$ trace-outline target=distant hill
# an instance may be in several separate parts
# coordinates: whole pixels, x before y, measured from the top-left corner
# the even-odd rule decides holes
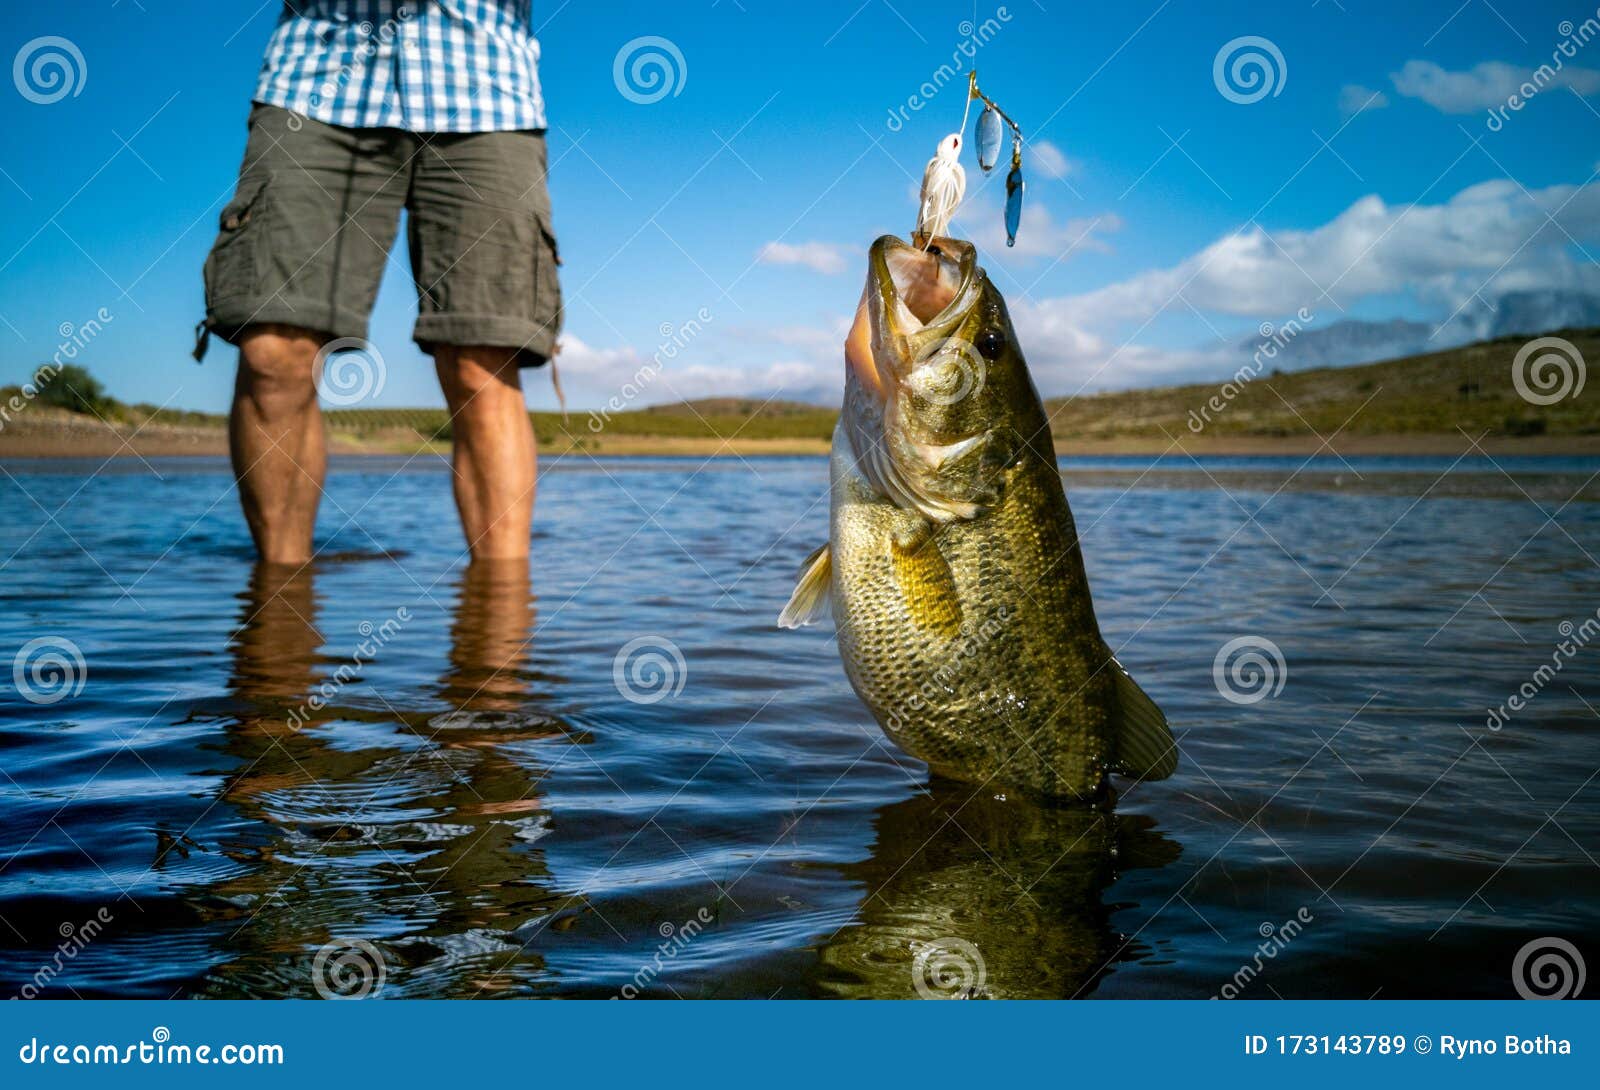
[[[1600,453],[1600,375],[1580,395],[1539,406],[1520,396],[1512,380],[1513,360],[1529,338],[1517,335],[1360,366],[1271,371],[1220,382],[1046,399],[1057,447],[1062,453],[1159,452],[1179,447],[1201,453],[1314,453],[1331,437],[1343,452],[1461,452],[1480,436],[1491,449],[1536,452]],[[712,398],[615,412],[530,413],[545,454],[783,454],[824,452],[837,419],[837,409],[801,403],[742,398]],[[0,430],[0,456],[226,453],[225,417],[108,402],[91,413],[32,403],[10,413]],[[346,453],[411,453],[423,449],[444,450],[451,434],[444,409],[342,409],[325,412],[334,451]],[[1590,364],[1600,360],[1600,328],[1557,330]],[[0,404],[21,393],[0,388]]]
[[[1512,380],[1513,360],[1528,339],[1518,335],[1425,354],[1358,366],[1266,372],[1237,386],[1233,395],[1220,382],[1047,400],[1054,435],[1068,445],[1118,440],[1251,438],[1264,439],[1371,436],[1488,436],[1498,439],[1600,437],[1600,377],[1581,394],[1544,406],[1532,404],[1518,393]],[[1600,362],[1600,328],[1559,330],[1554,334],[1571,342],[1585,360]],[[1598,442],[1575,444],[1573,449],[1600,449]]]
[[[637,410],[639,414],[664,414],[707,417],[733,415],[747,417],[759,414],[765,417],[794,417],[815,413],[820,406],[815,403],[791,399],[785,400],[754,398],[725,397],[697,399],[665,405],[652,406]]]

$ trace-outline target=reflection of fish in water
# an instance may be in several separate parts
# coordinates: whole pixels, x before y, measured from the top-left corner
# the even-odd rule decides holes
[[[892,738],[943,775],[1054,798],[1099,796],[1109,771],[1160,779],[1175,770],[1177,754],[1163,714],[1117,663],[1098,630],[1074,525],[1062,487],[1047,419],[1021,354],[1003,300],[978,266],[972,245],[940,237],[926,253],[887,235],[872,246],[866,288],[845,348],[847,375],[843,411],[833,439],[830,543],[811,556],[779,623],[787,628],[817,620],[831,599],[844,666],[855,689]]]
[[[1041,808],[1019,800],[1002,801],[966,786],[936,781],[932,795],[919,795],[881,811],[872,857],[846,868],[846,875],[866,886],[858,920],[826,942],[816,983],[823,992],[857,998],[1068,998],[1092,987],[1123,945],[1111,927],[1100,894],[1126,869],[1163,866],[1177,859],[1182,849],[1142,819],[1085,808]]]

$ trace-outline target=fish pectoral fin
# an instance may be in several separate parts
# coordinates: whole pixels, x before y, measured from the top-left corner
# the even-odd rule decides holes
[[[1118,754],[1118,771],[1143,780],[1158,780],[1170,777],[1177,768],[1178,750],[1165,716],[1153,701],[1113,657],[1111,661],[1115,680],[1119,712],[1116,724],[1116,742]]]
[[[795,589],[776,622],[780,628],[791,629],[816,623],[828,609],[831,580],[831,546],[826,543],[810,554],[802,566]]]
[[[907,532],[892,534],[890,540],[891,569],[911,619],[918,627],[949,639],[958,637],[961,629],[962,607],[950,566],[936,546],[934,526],[924,522]]]

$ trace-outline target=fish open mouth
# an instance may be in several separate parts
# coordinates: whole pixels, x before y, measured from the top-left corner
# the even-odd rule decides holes
[[[918,248],[895,236],[885,235],[876,240],[870,250],[867,283],[845,346],[846,363],[861,385],[883,401],[897,375],[884,372],[896,362],[912,359],[907,339],[919,339],[947,326],[954,326],[970,304],[977,272],[976,251],[970,242],[940,237],[933,240],[927,249]]]

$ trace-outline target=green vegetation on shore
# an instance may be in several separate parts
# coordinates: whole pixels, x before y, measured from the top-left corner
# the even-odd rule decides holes
[[[1347,436],[1460,435],[1507,437],[1600,435],[1600,389],[1539,406],[1521,396],[1513,383],[1513,361],[1530,338],[1520,336],[1476,343],[1435,353],[1358,366],[1264,373],[1237,383],[1222,382],[1048,399],[1054,435],[1069,441],[1190,436],[1272,438],[1341,435]],[[1600,329],[1557,331],[1588,361],[1600,361]]]
[[[1283,372],[1248,365],[1229,381],[1048,399],[1045,404],[1061,449],[1166,449],[1176,440],[1188,445],[1234,444],[1253,449],[1293,443],[1316,445],[1336,433],[1344,441],[1370,437],[1462,441],[1461,433],[1498,440],[1541,439],[1545,448],[1600,449],[1600,387],[1541,406],[1520,395],[1513,381],[1513,360],[1529,339],[1517,336],[1368,365]],[[530,415],[542,447],[553,453],[576,450],[601,453],[760,451],[800,452],[825,449],[838,414],[835,409],[799,403],[733,398],[712,399],[609,413],[573,410],[568,417],[541,410]],[[202,446],[225,426],[225,416],[122,403],[105,395],[98,381],[80,367],[65,367],[32,388],[0,386],[0,406],[36,401],[55,408],[57,417],[139,434],[141,442],[162,431],[183,435]],[[337,449],[401,452],[448,443],[451,425],[445,409],[352,409],[331,409],[324,414]],[[1558,331],[1586,361],[1600,360],[1600,329]],[[28,442],[12,428],[12,441]],[[23,420],[21,409],[6,418]]]

